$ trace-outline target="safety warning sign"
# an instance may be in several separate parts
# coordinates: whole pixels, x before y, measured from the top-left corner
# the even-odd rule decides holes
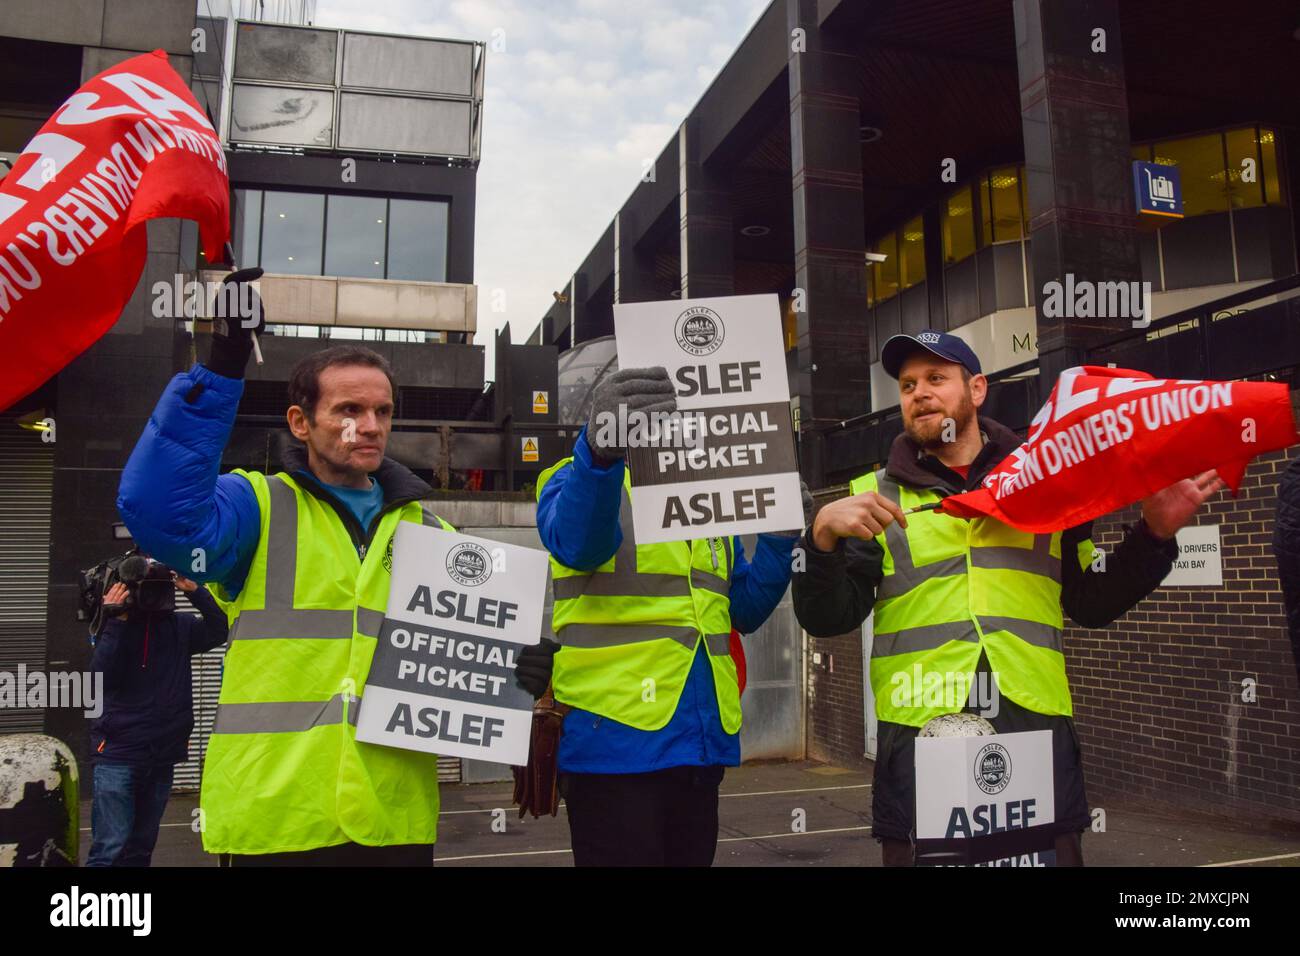
[[[546,415],[549,411],[549,392],[536,389],[533,393],[532,404],[532,410],[534,415]]]
[[[538,439],[536,436],[521,437],[521,457],[523,462],[539,462]]]

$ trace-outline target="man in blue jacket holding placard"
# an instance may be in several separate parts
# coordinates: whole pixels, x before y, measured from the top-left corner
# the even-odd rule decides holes
[[[719,786],[727,766],[739,765],[741,712],[736,667],[728,649],[732,625],[744,634],[757,630],[778,604],[790,581],[792,548],[799,532],[760,534],[752,562],[737,537],[638,545],[632,523],[631,486],[624,460],[627,450],[593,426],[623,405],[627,414],[653,415],[676,410],[673,386],[664,368],[622,370],[608,375],[594,390],[591,422],[577,439],[573,456],[544,471],[538,482],[538,530],[552,557],[555,606],[553,628],[559,640],[524,649],[517,672],[521,683],[539,697],[553,678],[555,700],[567,707],[558,752],[559,788],[566,800],[575,864],[705,866],[712,864],[717,845]],[[805,486],[805,511],[812,504]]]

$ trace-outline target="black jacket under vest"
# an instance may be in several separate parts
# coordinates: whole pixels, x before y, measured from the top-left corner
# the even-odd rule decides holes
[[[1168,574],[1179,551],[1175,541],[1159,542],[1140,519],[1128,532],[1114,554],[1107,554],[1104,574],[1070,559],[1077,553],[1077,544],[1091,535],[1092,521],[1062,532],[1062,608],[1076,625],[1097,629],[1109,625],[1154,590]],[[798,544],[806,556],[805,569],[792,574],[793,605],[799,623],[814,637],[831,637],[857,630],[872,610],[882,577],[883,549],[875,540],[839,539],[833,552],[822,552],[813,544],[809,527]],[[894,440],[886,466],[886,475],[901,485],[916,489],[931,489],[943,496],[977,489],[988,472],[1023,442],[1014,432],[990,418],[978,417],[978,424],[987,440],[963,479],[932,455],[926,453],[904,433]]]

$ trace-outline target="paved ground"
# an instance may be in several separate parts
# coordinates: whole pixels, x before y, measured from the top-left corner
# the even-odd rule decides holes
[[[716,866],[880,866],[879,845],[871,838],[869,774],[811,762],[753,764],[728,771],[722,787],[720,835]],[[1138,807],[1107,805],[1107,831],[1084,836],[1085,859],[1090,866],[1202,866],[1207,865],[1300,866],[1300,830],[1282,831],[1249,828],[1235,822],[1151,814]],[[569,837],[563,806],[557,819],[521,820],[510,806],[510,784],[445,785],[437,860],[443,866],[570,866]],[[154,857],[155,866],[215,866],[215,858],[203,853],[198,833],[191,826],[198,794],[182,794],[170,801]],[[89,801],[83,804],[82,860],[89,849]],[[793,829],[802,818],[803,833]]]

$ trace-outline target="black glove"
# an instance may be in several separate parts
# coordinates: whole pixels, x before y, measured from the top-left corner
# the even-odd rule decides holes
[[[250,285],[264,274],[261,268],[250,268],[233,272],[224,279],[213,307],[213,331],[209,359],[205,364],[208,369],[227,378],[242,379],[252,347],[252,333],[261,334],[265,327],[265,316],[260,296]],[[245,309],[245,304],[251,304],[251,308]]]
[[[591,413],[585,437],[598,466],[606,467],[614,461],[624,459],[627,449],[617,443],[620,406],[627,410],[625,414],[634,412],[645,415],[676,412],[677,406],[674,388],[665,367],[623,369],[607,375],[595,388]],[[631,430],[631,421],[627,427]]]
[[[517,685],[531,694],[535,699],[539,699],[545,692],[550,683],[554,664],[554,655],[560,648],[561,644],[543,637],[538,644],[525,646],[519,653],[515,674]]]

